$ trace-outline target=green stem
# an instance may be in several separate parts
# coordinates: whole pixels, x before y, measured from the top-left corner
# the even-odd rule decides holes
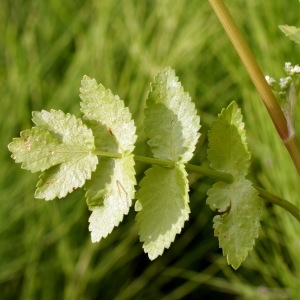
[[[115,152],[111,152],[96,150],[94,154],[98,156],[109,158],[122,158],[123,155],[120,153]]]
[[[206,167],[198,166],[190,164],[187,164],[186,167],[187,170],[201,174],[206,176],[211,177],[217,180],[226,181],[224,182],[231,183],[233,180],[233,176],[230,174],[216,171],[212,169]]]
[[[199,166],[188,164],[186,164],[186,169],[200,174],[214,178],[214,179],[224,181],[229,183],[233,181],[233,178],[231,174],[216,171],[210,168]],[[154,158],[135,155],[134,156],[135,161],[137,161],[148,164],[160,165],[160,166],[168,168],[174,168],[176,164],[174,161],[169,160],[165,160]],[[108,158],[121,158],[122,154],[118,153],[101,151],[97,150],[95,153],[96,155]]]
[[[300,222],[300,212],[299,208],[294,205],[288,201],[283,199],[282,199],[276,195],[273,194],[257,186],[254,186],[254,188],[258,191],[260,196],[266,200],[285,209],[287,211],[292,215]]]
[[[261,197],[274,204],[279,206],[283,208],[289,212],[300,222],[300,210],[295,206],[291,203],[273,194],[272,194],[257,186],[254,186],[258,191]],[[234,180],[231,174],[216,171],[210,168],[188,164],[186,164],[186,169],[193,172],[219,180],[230,183]],[[137,161],[148,164],[153,164],[163,166],[161,167],[172,168],[177,164],[173,161],[141,156],[135,155],[134,156],[135,161]],[[122,158],[122,153],[109,152],[97,150],[95,154],[102,157],[111,158]]]
[[[231,174],[216,171],[210,168],[199,166],[194,165],[190,164],[186,164],[186,168],[187,170],[201,174],[205,176],[211,177],[217,180],[226,181],[224,182],[229,182],[229,183],[233,181],[233,178]],[[174,161],[167,160],[163,160],[154,158],[139,156],[135,155],[134,158],[137,161],[149,164],[153,164],[162,166],[163,167],[172,168],[176,165]]]
[[[232,43],[246,69],[256,88],[274,124],[277,131],[288,150],[300,176],[300,147],[295,147],[294,144],[299,144],[298,141],[292,143],[292,147],[290,147],[290,139],[297,139],[291,136],[289,132],[286,119],[275,97],[266,81],[264,76],[243,36],[239,30],[228,10],[222,0],[208,0],[223,27]]]
[[[149,157],[140,156],[134,155],[134,159],[137,161],[142,162],[148,164],[152,164],[159,165],[163,167],[170,168],[174,168],[175,164],[175,162],[174,161],[158,159]]]

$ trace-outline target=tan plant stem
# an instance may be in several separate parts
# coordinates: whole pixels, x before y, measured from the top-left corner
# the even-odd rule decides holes
[[[300,150],[299,143],[296,137],[290,134],[288,128],[286,119],[275,97],[266,81],[264,76],[243,36],[239,30],[228,10],[222,0],[208,0],[220,22],[225,30],[234,47],[254,84],[273,122],[278,133],[289,152],[289,153],[300,176]]]

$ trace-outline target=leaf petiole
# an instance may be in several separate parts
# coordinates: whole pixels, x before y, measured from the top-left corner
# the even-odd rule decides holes
[[[123,155],[120,153],[114,152],[110,152],[106,151],[96,150],[94,153],[95,155],[108,158],[122,158]]]
[[[260,197],[270,202],[283,208],[296,218],[300,223],[300,209],[288,201],[283,199],[278,196],[271,193],[258,186],[254,185],[253,186],[259,193]],[[234,180],[231,174],[216,171],[208,167],[198,166],[190,164],[186,164],[186,169],[193,172],[219,180],[230,183]],[[147,164],[159,165],[163,167],[169,168],[173,168],[176,163],[172,161],[168,160],[164,160],[155,158],[134,155],[134,160]],[[97,150],[95,153],[96,155],[109,158],[121,158],[123,154],[113,152],[109,152]]]
[[[201,166],[198,166],[190,164],[186,164],[186,169],[190,171],[194,172],[207,176],[211,177],[218,180],[224,181],[229,183],[232,182],[233,178],[231,174],[216,171],[210,168]],[[159,165],[163,167],[170,168],[176,167],[174,166],[177,164],[173,161],[160,159],[149,157],[134,155],[134,160],[137,161],[147,164]],[[114,152],[109,152],[97,150],[95,154],[102,157],[113,158],[121,158],[122,154]]]
[[[255,185],[254,184],[254,188],[258,191],[261,198],[263,198],[268,201],[283,208],[287,211],[292,215],[300,222],[300,209],[294,205],[290,202],[279,197]]]
[[[170,168],[174,168],[176,164],[174,161],[168,160],[159,159],[155,158],[141,156],[135,155],[134,156],[135,161],[144,162],[142,163],[150,164],[159,165],[163,167]]]
[[[187,164],[186,167],[187,170],[201,174],[209,177],[229,183],[230,183],[233,181],[233,177],[231,174],[223,172],[219,172],[207,167],[193,165],[191,164]]]

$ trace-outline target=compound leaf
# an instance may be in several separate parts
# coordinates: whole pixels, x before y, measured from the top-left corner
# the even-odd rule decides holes
[[[262,206],[261,201],[258,196],[258,192],[252,187],[252,183],[246,179],[240,179],[230,184],[220,182],[216,183],[208,192],[207,203],[212,209],[224,214],[216,215],[213,220],[214,226],[214,234],[219,240],[219,246],[223,249],[223,253],[227,258],[228,263],[235,269],[237,269],[247,256],[249,251],[251,251],[259,234],[261,212]]]
[[[97,157],[94,153],[95,147],[93,134],[82,121],[69,114],[65,114],[60,111],[51,110],[50,112],[44,110],[40,112],[33,112],[33,122],[38,126],[28,130],[23,131],[20,138],[14,139],[9,148],[17,162],[22,162],[22,167],[33,172],[40,171],[44,171],[40,177],[40,181],[38,182],[35,197],[47,200],[51,200],[56,197],[61,198],[79,187],[83,186],[86,180],[91,178],[91,174],[96,168],[98,161]]]
[[[145,110],[145,131],[150,139],[148,142],[155,158],[184,162],[188,162],[192,158],[199,135],[200,123],[200,119],[196,111],[194,103],[192,102],[188,93],[184,92],[183,88],[175,75],[175,71],[168,67],[156,76],[154,81],[151,85],[151,91],[148,96],[147,102],[147,106]]]
[[[136,218],[139,229],[140,240],[144,242],[143,247],[151,260],[162,254],[165,248],[169,248],[170,244],[174,241],[176,234],[180,233],[186,220],[188,220],[189,208],[188,203],[189,199],[188,194],[188,187],[187,174],[183,164],[171,169],[165,168],[158,166],[154,166],[146,171],[145,175],[140,184],[141,188],[137,194],[138,203],[136,206],[139,210]]]
[[[282,32],[293,41],[297,43],[300,43],[300,28],[298,28],[294,26],[284,25],[280,25],[279,27]]]

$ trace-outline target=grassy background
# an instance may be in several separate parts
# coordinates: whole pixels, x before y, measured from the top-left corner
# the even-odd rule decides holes
[[[124,99],[133,113],[138,129],[139,138],[135,153],[142,155],[148,152],[142,127],[143,110],[149,84],[155,74],[169,64],[175,69],[183,84],[194,100],[201,116],[203,140],[194,161],[200,164],[205,158],[205,138],[208,127],[222,108],[234,99],[242,106],[253,160],[252,178],[265,187],[300,206],[300,189],[299,178],[267,115],[265,110],[245,71],[212,11],[207,1],[185,0],[178,1],[164,0],[139,1],[135,0],[81,1],[76,0],[24,1],[1,0],[0,5],[0,120],[1,124],[0,155],[0,299],[203,299],[255,299],[296,299],[300,289],[299,224],[283,210],[267,205],[264,214],[261,233],[255,249],[238,271],[233,271],[222,256],[212,230],[212,214],[205,205],[206,191],[213,181],[191,174],[191,217],[183,232],[163,256],[151,263],[142,252],[134,222],[134,212],[130,213],[120,227],[101,243],[91,244],[87,227],[89,214],[86,208],[83,191],[76,191],[65,199],[48,202],[33,199],[37,175],[24,171],[10,159],[7,144],[23,130],[31,127],[31,110],[60,109],[80,116],[78,90],[82,76],[86,74],[96,79]],[[233,0],[226,1],[239,26],[242,30],[264,72],[275,77],[283,76],[282,68],[285,62],[299,63],[299,47],[285,38],[278,28],[279,24],[299,25],[300,6],[297,0],[285,1]],[[140,179],[146,166],[138,164],[136,168]]]

